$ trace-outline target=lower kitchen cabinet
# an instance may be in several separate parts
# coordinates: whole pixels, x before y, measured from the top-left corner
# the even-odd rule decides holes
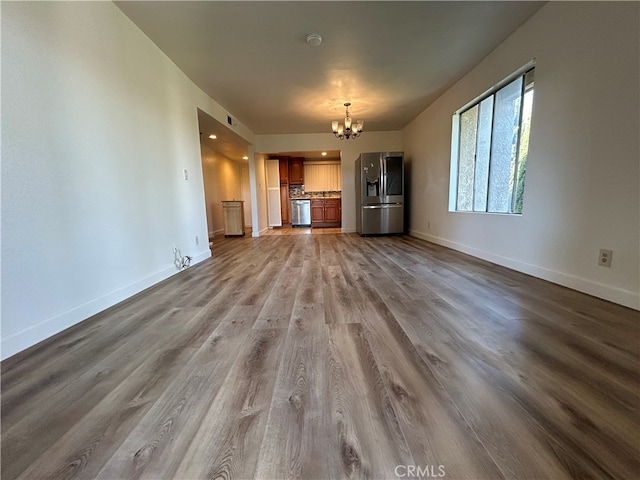
[[[325,216],[324,213],[324,200],[312,199],[311,202],[311,219],[312,225],[317,224],[324,223]]]
[[[282,225],[291,223],[291,212],[290,214],[291,208],[290,201],[288,193],[289,189],[288,185],[280,187],[281,211],[281,215]]]
[[[325,199],[324,212],[325,219],[324,220],[326,223],[339,224],[341,223],[341,199]]]
[[[341,224],[341,199],[330,198],[332,199],[311,199],[311,221],[313,227],[339,227]]]

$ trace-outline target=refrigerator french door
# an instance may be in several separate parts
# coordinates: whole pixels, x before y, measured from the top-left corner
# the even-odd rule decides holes
[[[404,209],[403,204],[382,204],[378,205],[366,205],[362,207],[362,222],[363,226],[361,234],[366,235],[380,234],[403,233],[404,225],[403,219],[404,217]]]
[[[357,232],[362,235],[372,235],[400,233],[404,233],[404,164],[402,152],[376,152],[361,154],[356,163]]]

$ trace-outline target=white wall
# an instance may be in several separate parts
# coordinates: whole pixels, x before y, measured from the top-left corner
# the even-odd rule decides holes
[[[249,171],[251,186],[251,198],[252,206],[256,206],[252,210],[252,236],[257,237],[268,229],[268,214],[266,178],[266,156],[259,154],[252,154],[250,151],[249,158]]]
[[[244,209],[245,227],[252,227],[252,210],[251,195],[250,178],[249,167],[248,162],[241,167],[241,189],[242,199],[244,202]]]
[[[231,160],[215,152],[204,145],[201,145],[204,187],[208,232],[210,236],[224,235],[224,226],[221,202],[227,200],[243,200],[241,171],[243,166],[241,163]]]
[[[355,140],[339,140],[331,133],[308,134],[268,135],[256,135],[255,140],[255,150],[265,154],[292,151],[323,150],[340,150],[342,154],[342,232],[356,232],[355,215],[355,161],[361,152],[392,151],[402,151],[402,132],[369,132],[365,132]]]
[[[411,160],[411,230],[414,235],[631,307],[640,308],[639,141],[639,3],[633,2],[550,2],[404,130],[404,148]],[[535,57],[536,61],[534,106],[523,210],[523,216],[447,212],[452,114],[457,109]],[[598,267],[597,260],[600,247],[614,250],[612,268]]]
[[[11,355],[175,273],[172,249],[174,243],[198,262],[210,256],[206,240],[195,246],[195,236],[205,240],[207,235],[197,115],[197,107],[224,123],[228,113],[196,87],[161,51],[110,2],[19,2],[2,4],[2,359]],[[233,129],[251,143],[253,135],[241,124]],[[189,171],[189,180],[183,180],[183,168]]]

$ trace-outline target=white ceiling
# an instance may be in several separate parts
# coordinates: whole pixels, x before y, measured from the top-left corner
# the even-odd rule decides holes
[[[197,109],[200,138],[200,143],[216,153],[230,160],[244,164],[249,163],[243,157],[248,155],[248,151],[249,143],[239,135],[225,125],[219,122],[202,110]],[[341,161],[341,152],[338,150],[328,150],[324,151],[312,150],[298,151],[263,152],[272,155],[278,155],[294,157],[303,157],[307,160],[320,161]],[[216,138],[209,138],[213,134]]]
[[[344,116],[343,102],[350,101],[352,118],[365,120],[365,131],[400,130],[535,13],[546,2],[504,1],[493,2],[355,1],[330,2],[320,1],[275,2],[269,1],[126,1],[115,4],[203,90],[256,134],[315,133],[330,131],[330,122]],[[309,47],[305,40],[310,33],[320,34],[323,39],[321,46]]]
[[[242,158],[248,155],[248,142],[232,130],[198,108],[198,120],[200,132],[200,143],[217,153],[231,160],[242,163],[248,162]],[[216,139],[209,138],[210,135],[216,135]]]

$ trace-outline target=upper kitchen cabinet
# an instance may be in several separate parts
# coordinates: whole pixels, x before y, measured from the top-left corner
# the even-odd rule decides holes
[[[289,157],[278,157],[279,161],[279,166],[280,186],[288,186],[289,182]]]
[[[304,185],[304,157],[291,157],[289,160],[289,185]]]

